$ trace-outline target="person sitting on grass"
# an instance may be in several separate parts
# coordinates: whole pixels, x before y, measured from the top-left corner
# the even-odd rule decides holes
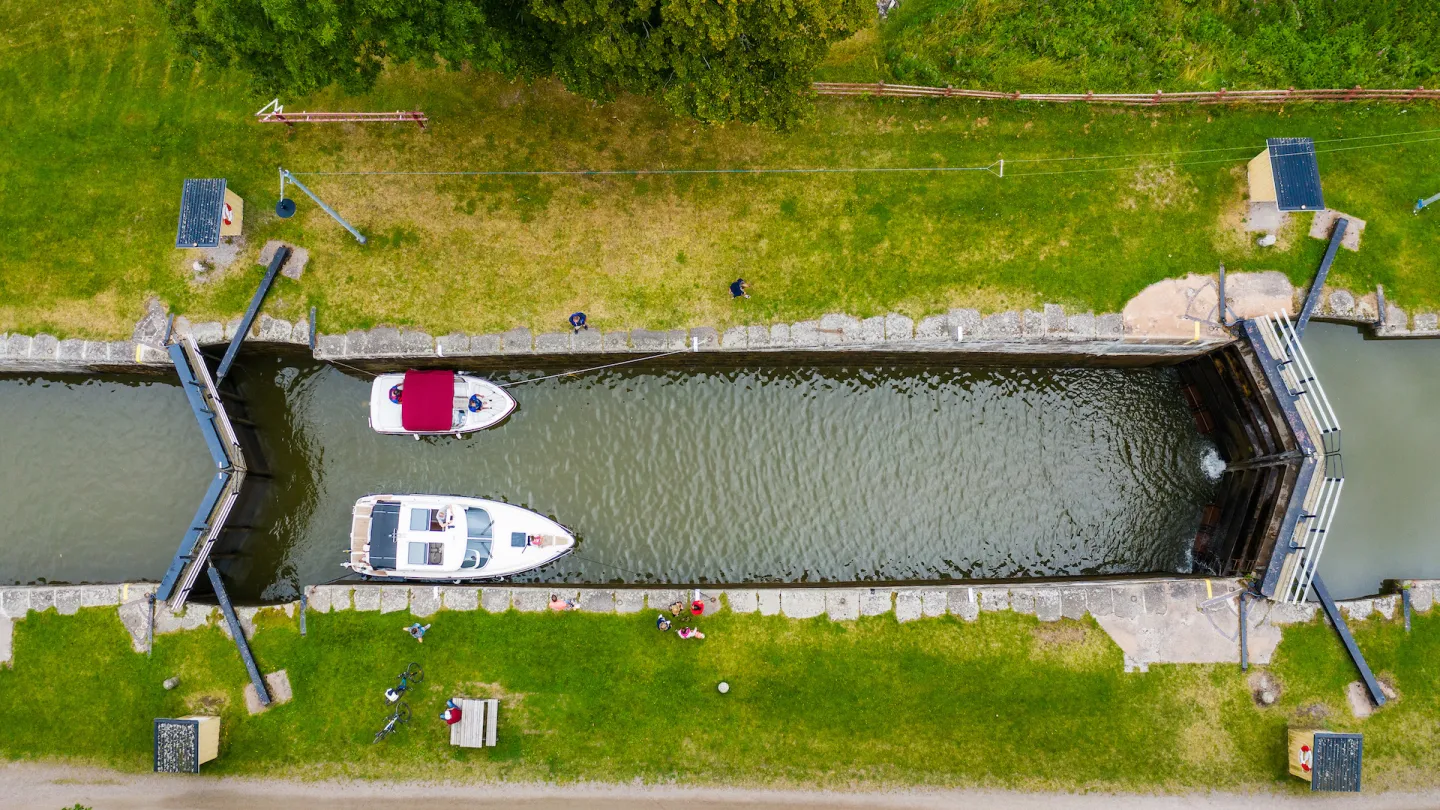
[[[665,618],[663,614],[657,615],[656,626],[659,631],[664,632],[668,631],[671,627],[671,622]]]
[[[704,639],[705,635],[700,631],[693,627],[683,627],[678,632],[679,637],[682,639],[689,639],[693,638],[698,639]]]
[[[748,299],[750,296],[748,292],[750,284],[741,277],[728,286],[733,298],[744,298]]]
[[[408,627],[404,628],[408,633],[420,643],[423,643],[423,637],[430,628],[429,624],[423,626],[417,622]]]

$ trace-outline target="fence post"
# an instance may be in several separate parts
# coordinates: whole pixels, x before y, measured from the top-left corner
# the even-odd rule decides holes
[[[1159,103],[1162,95],[1163,95],[1162,91],[1157,90],[1155,94],[1152,98],[1150,104],[1154,105]]]
[[[1282,101],[1288,101],[1291,97],[1295,91],[1295,88],[1292,86],[1288,88]]]
[[[1221,87],[1217,93],[1215,101],[1218,103],[1222,103],[1224,99],[1225,88]]]
[[[1352,101],[1356,94],[1362,89],[1360,85],[1356,85],[1344,98],[1343,101],[1348,102]]]
[[[1411,93],[1404,100],[1404,102],[1409,102],[1415,99],[1425,89],[1422,85],[1411,91]]]
[[[945,89],[945,98],[952,98],[953,87],[951,85],[947,85]]]
[[[1084,99],[1088,102],[1092,102],[1094,95],[1093,90],[1088,90]]]
[[[1020,99],[1021,95],[1020,91],[1015,91],[1011,96],[1011,101],[1017,101]]]
[[[884,96],[884,91],[885,85],[883,81],[877,83],[876,88],[875,94],[878,96]]]

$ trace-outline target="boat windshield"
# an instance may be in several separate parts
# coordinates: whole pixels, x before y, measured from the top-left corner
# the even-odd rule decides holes
[[[493,521],[486,510],[478,508],[466,508],[467,539],[490,539],[492,534]]]

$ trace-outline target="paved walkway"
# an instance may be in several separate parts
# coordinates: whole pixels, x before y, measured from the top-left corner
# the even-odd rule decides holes
[[[1307,794],[1239,794],[1217,793],[1156,796],[1097,793],[1079,794],[990,791],[901,791],[854,793],[596,785],[568,787],[513,785],[467,786],[372,782],[307,782],[169,775],[137,775],[75,767],[12,763],[0,765],[0,809],[82,805],[107,810],[252,810],[259,805],[269,810],[383,810],[423,807],[427,810],[577,810],[631,810],[638,808],[705,810],[822,810],[869,807],[920,810],[947,808],[1002,808],[1012,810],[1240,810],[1315,808],[1315,798]],[[1325,796],[1325,810],[1408,810],[1440,806],[1440,792]]]

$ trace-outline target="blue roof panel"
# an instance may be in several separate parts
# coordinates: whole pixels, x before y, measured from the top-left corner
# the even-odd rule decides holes
[[[1317,211],[1325,208],[1313,139],[1308,138],[1273,138],[1267,140],[1279,211]]]
[[[186,179],[183,186],[176,243],[176,248],[200,248],[217,247],[220,243],[220,234],[226,185],[226,179]]]

